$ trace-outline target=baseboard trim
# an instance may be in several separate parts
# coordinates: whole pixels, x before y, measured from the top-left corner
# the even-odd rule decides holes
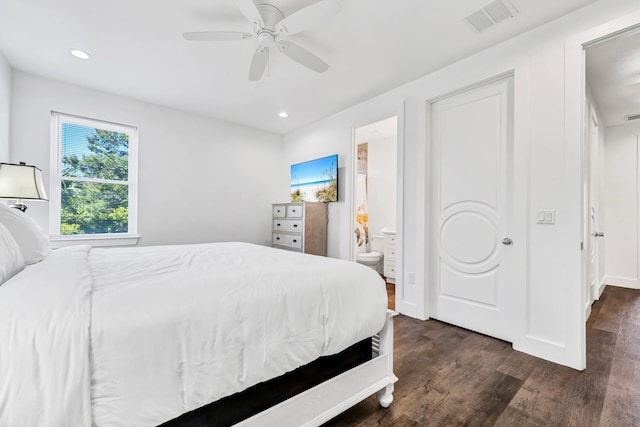
[[[599,300],[607,284],[605,280],[605,278],[603,278],[599,285],[598,284],[596,295],[596,299]]]
[[[602,282],[606,285],[614,286],[633,289],[640,289],[640,281],[636,279],[632,279],[613,276],[605,276]]]

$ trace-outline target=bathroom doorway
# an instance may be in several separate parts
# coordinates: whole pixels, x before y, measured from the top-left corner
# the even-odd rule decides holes
[[[397,183],[398,119],[396,115],[354,128],[353,203],[353,220],[351,253],[352,260],[366,265],[378,271],[386,279],[390,300],[390,307],[394,306],[397,259],[396,255],[397,193]]]

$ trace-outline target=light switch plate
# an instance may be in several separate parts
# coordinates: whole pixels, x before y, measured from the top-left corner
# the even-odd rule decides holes
[[[540,224],[555,224],[556,212],[555,210],[538,210],[537,213],[537,223]]]

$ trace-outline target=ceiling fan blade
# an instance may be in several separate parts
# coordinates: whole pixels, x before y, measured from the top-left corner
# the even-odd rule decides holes
[[[183,37],[187,40],[194,41],[228,41],[245,40],[253,37],[253,34],[249,33],[242,32],[222,31],[204,31],[202,32],[189,32],[183,33]]]
[[[279,41],[277,42],[279,50],[295,61],[317,72],[322,73],[328,69],[329,65],[319,58],[307,50],[295,44],[288,41]]]
[[[242,13],[252,24],[262,27],[263,25],[263,19],[253,0],[235,0],[235,3]]]
[[[329,17],[336,15],[340,10],[338,3],[334,0],[321,0],[286,17],[275,25],[275,31],[279,33],[292,34],[296,34]]]
[[[254,81],[260,80],[264,72],[268,62],[269,54],[269,48],[260,46],[255,52],[250,66],[249,76],[249,80]]]

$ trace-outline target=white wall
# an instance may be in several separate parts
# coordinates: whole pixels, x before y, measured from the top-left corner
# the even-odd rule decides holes
[[[270,244],[271,222],[271,203],[282,200],[281,193],[288,194],[288,164],[281,160],[283,144],[281,136],[258,131],[196,115],[153,105],[14,71],[13,75],[11,119],[12,132],[11,159],[37,165],[41,168],[48,188],[50,145],[50,114],[55,111],[136,126],[139,133],[139,181],[138,230],[142,245],[170,244],[236,240],[264,244]],[[28,212],[48,231],[48,204],[33,202]]]
[[[1,51],[0,54],[0,162],[5,162],[9,161],[10,129],[10,112],[11,90],[11,77],[12,73],[9,65]]]
[[[640,123],[606,128],[605,163],[605,187],[604,192],[606,196],[605,211],[605,254],[606,283],[625,287],[640,288],[640,256],[639,249],[640,239],[638,223],[640,216],[638,196],[640,190],[638,178],[640,170],[639,165],[638,140],[640,132]]]
[[[370,235],[379,234],[384,227],[395,231],[396,223],[396,155],[397,149],[396,138],[395,138],[379,139],[370,140],[368,147],[368,174],[369,186],[368,190],[369,230]]]
[[[429,248],[428,212],[429,194],[427,120],[428,101],[509,71],[515,71],[515,173],[517,222],[514,226],[514,241],[523,256],[516,261],[518,300],[511,303],[514,316],[514,348],[569,366],[582,367],[580,329],[585,326],[572,317],[581,306],[580,296],[573,293],[580,278],[580,230],[574,224],[581,224],[579,174],[581,157],[572,155],[573,146],[567,147],[565,139],[565,39],[638,9],[637,0],[601,0],[572,14],[515,38],[391,91],[285,136],[285,161],[291,162],[335,152],[340,154],[345,171],[343,182],[348,179],[347,188],[351,188],[351,142],[352,128],[395,113],[400,114],[399,126],[404,126],[403,152],[399,162],[405,166],[400,177],[403,187],[403,233],[399,250],[402,255],[401,275],[396,286],[396,307],[400,312],[419,318],[428,318]],[[329,255],[347,259],[349,253],[349,209],[351,201],[349,196],[330,210],[330,228]],[[553,226],[537,226],[535,212],[540,209],[556,209],[557,223]],[[415,272],[415,284],[408,284],[404,272]]]

